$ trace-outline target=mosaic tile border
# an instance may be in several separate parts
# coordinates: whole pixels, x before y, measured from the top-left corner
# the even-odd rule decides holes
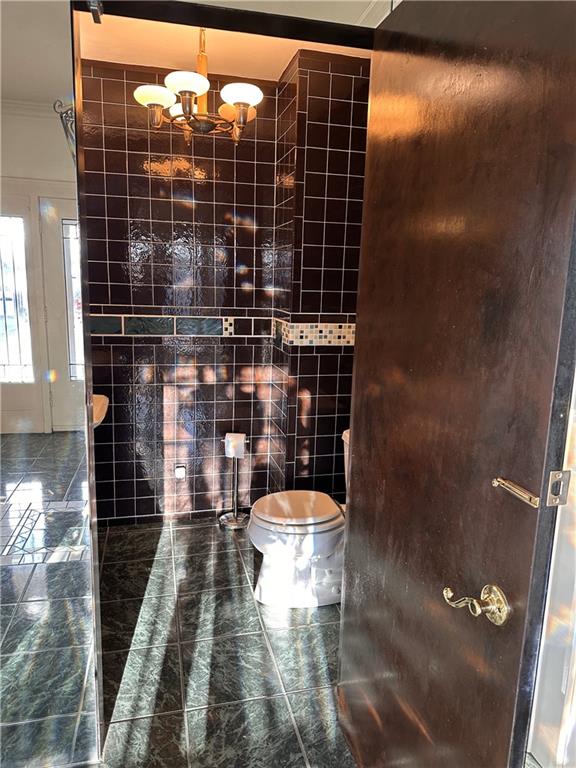
[[[272,319],[259,317],[231,317],[164,315],[111,315],[91,314],[90,319],[91,335],[120,336],[164,336],[225,337],[272,336]]]
[[[283,343],[289,346],[355,346],[355,323],[291,323],[281,320],[275,320],[276,337],[281,339]]]

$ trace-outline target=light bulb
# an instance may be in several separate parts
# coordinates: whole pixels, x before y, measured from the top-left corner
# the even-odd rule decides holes
[[[194,93],[197,96],[203,95],[209,90],[210,84],[209,80],[199,73],[187,71],[173,71],[166,76],[164,81],[167,88],[176,94],[184,92]]]
[[[264,95],[261,89],[253,84],[239,82],[225,85],[221,90],[221,96],[224,102],[234,105],[239,104],[246,104],[249,106],[257,106],[262,100]]]
[[[142,105],[148,107],[158,105],[164,108],[172,106],[175,102],[176,98],[173,92],[164,87],[156,85],[142,85],[136,88],[133,95],[136,101]]]
[[[235,122],[236,116],[236,108],[232,105],[226,103],[220,105],[218,109],[219,115],[225,120],[231,123]],[[256,118],[257,114],[257,110],[253,107],[248,107],[246,122],[251,122]],[[175,108],[176,107],[172,107],[171,110]]]

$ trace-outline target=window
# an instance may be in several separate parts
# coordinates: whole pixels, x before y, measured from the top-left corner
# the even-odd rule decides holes
[[[24,219],[20,217],[0,216],[0,360],[0,382],[28,383],[34,381],[30,322],[28,304],[25,247],[25,236]]]
[[[75,220],[63,219],[62,224],[67,312],[67,326],[69,361],[69,374],[71,380],[84,380],[84,361],[81,282],[80,263],[80,248],[78,228],[78,224]]]

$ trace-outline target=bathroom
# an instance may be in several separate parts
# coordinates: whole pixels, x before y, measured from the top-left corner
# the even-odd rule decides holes
[[[575,180],[573,143],[565,137],[573,109],[562,96],[574,81],[575,63],[569,40],[576,18],[568,3],[511,3],[371,2],[281,4],[269,3],[21,3],[3,0],[0,7],[9,86],[3,97],[3,207],[3,271],[27,249],[24,276],[14,268],[15,299],[4,289],[5,338],[19,338],[21,357],[2,359],[2,654],[0,658],[2,765],[210,766],[339,768],[387,765],[556,768],[573,765],[572,519],[575,507],[569,480],[574,445],[571,396],[574,367],[570,250]],[[23,40],[41,43],[59,35],[60,82],[33,78]],[[17,308],[27,279],[28,303],[10,326],[11,300]],[[28,371],[21,341],[25,320],[31,326]],[[29,84],[27,103],[15,87],[18,71]],[[39,103],[62,100],[51,116]],[[556,126],[543,132],[533,115]]]

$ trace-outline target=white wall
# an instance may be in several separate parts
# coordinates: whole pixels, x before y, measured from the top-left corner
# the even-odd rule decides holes
[[[2,177],[22,178],[61,181],[75,181],[75,167],[59,117],[49,106],[3,101],[1,113],[1,160],[0,173]]]

